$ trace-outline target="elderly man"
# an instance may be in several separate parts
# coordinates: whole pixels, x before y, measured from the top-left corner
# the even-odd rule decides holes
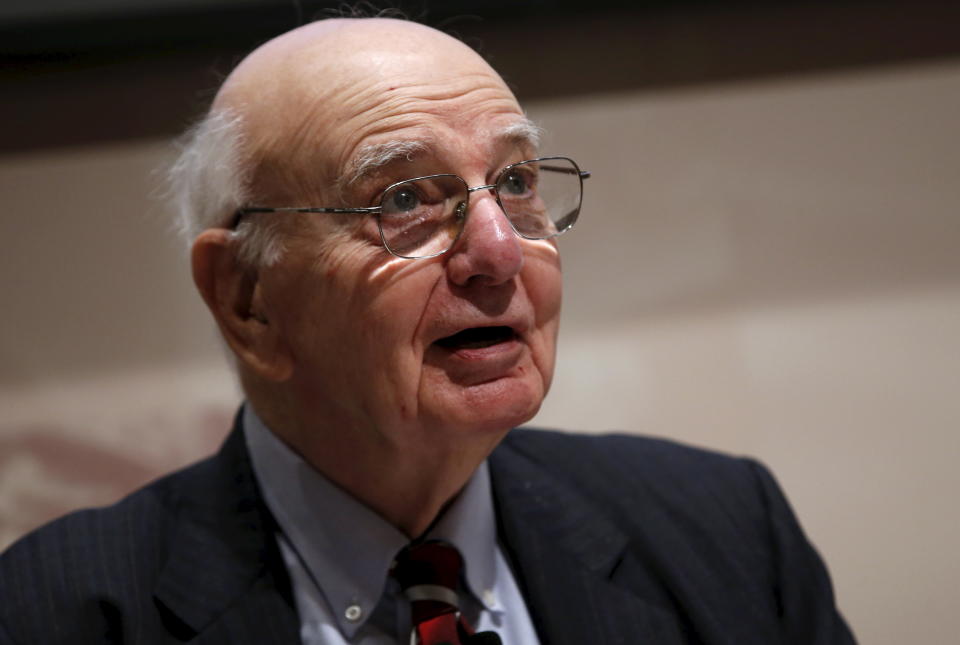
[[[500,77],[466,45],[421,25],[386,19],[337,19],[307,25],[261,46],[231,73],[173,171],[192,248],[194,279],[232,352],[248,400],[219,455],[149,486],[111,508],[76,513],[21,540],[0,564],[0,643],[511,643],[850,643],[852,638],[834,607],[828,577],[768,473],[757,464],[647,439],[581,437],[510,429],[534,416],[551,382],[561,296],[560,262],[555,237],[571,227],[578,216],[584,172],[571,160],[537,151],[537,133]]]

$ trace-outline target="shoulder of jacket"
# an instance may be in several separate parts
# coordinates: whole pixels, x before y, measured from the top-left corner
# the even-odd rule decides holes
[[[14,572],[29,574],[27,569],[16,563],[29,562],[34,563],[34,570],[40,563],[73,572],[104,564],[101,560],[109,559],[115,562],[129,552],[147,552],[160,549],[173,524],[180,504],[189,497],[186,493],[198,477],[211,468],[212,457],[164,476],[129,494],[112,505],[78,510],[54,520],[30,532],[16,541],[0,555],[0,586],[15,579]]]
[[[665,439],[620,433],[593,435],[531,429],[512,431],[499,448],[502,457],[512,462],[512,474],[534,468],[594,500],[614,504],[639,496],[665,504],[721,510],[730,503],[761,513],[763,504],[762,491],[766,470],[753,459],[734,456]],[[720,504],[713,503],[719,497],[725,498]]]
[[[580,461],[586,457],[616,462],[641,460],[646,463],[684,468],[688,466],[743,469],[745,463],[752,463],[752,459],[735,456],[711,449],[691,445],[669,439],[621,432],[590,434],[532,428],[518,428],[509,433],[503,442],[504,449],[521,453],[536,461],[566,457]]]

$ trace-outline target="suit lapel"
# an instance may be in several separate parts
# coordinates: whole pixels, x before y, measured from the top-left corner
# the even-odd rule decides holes
[[[258,585],[244,593],[192,641],[191,645],[220,644],[226,643],[258,645],[271,644],[300,644],[299,623],[295,613],[279,593],[268,585]]]
[[[643,588],[656,589],[656,583],[628,551],[628,538],[574,489],[555,478],[540,466],[505,444],[496,450],[489,460],[497,509],[500,538],[511,559],[542,642],[556,644],[655,642],[659,643],[683,643],[682,628],[673,612],[642,595]]]
[[[260,497],[246,449],[238,415],[236,426],[217,456],[189,473],[171,499],[177,518],[177,531],[154,593],[155,600],[164,611],[172,630],[188,637],[196,635],[198,643],[220,637],[220,642],[243,643],[299,643],[299,623],[290,595],[285,569],[273,536],[273,520]]]

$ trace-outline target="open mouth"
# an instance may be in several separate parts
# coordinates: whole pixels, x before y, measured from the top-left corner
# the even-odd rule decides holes
[[[516,339],[516,333],[511,327],[503,326],[493,326],[491,327],[477,327],[465,329],[453,335],[437,340],[436,344],[441,347],[455,351],[463,349],[479,349],[510,341]]]

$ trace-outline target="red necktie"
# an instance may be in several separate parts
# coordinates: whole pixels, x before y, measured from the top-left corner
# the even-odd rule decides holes
[[[411,604],[412,623],[420,645],[460,645],[474,631],[459,614],[457,590],[463,561],[456,548],[444,542],[429,541],[409,546],[398,555],[392,572]]]

